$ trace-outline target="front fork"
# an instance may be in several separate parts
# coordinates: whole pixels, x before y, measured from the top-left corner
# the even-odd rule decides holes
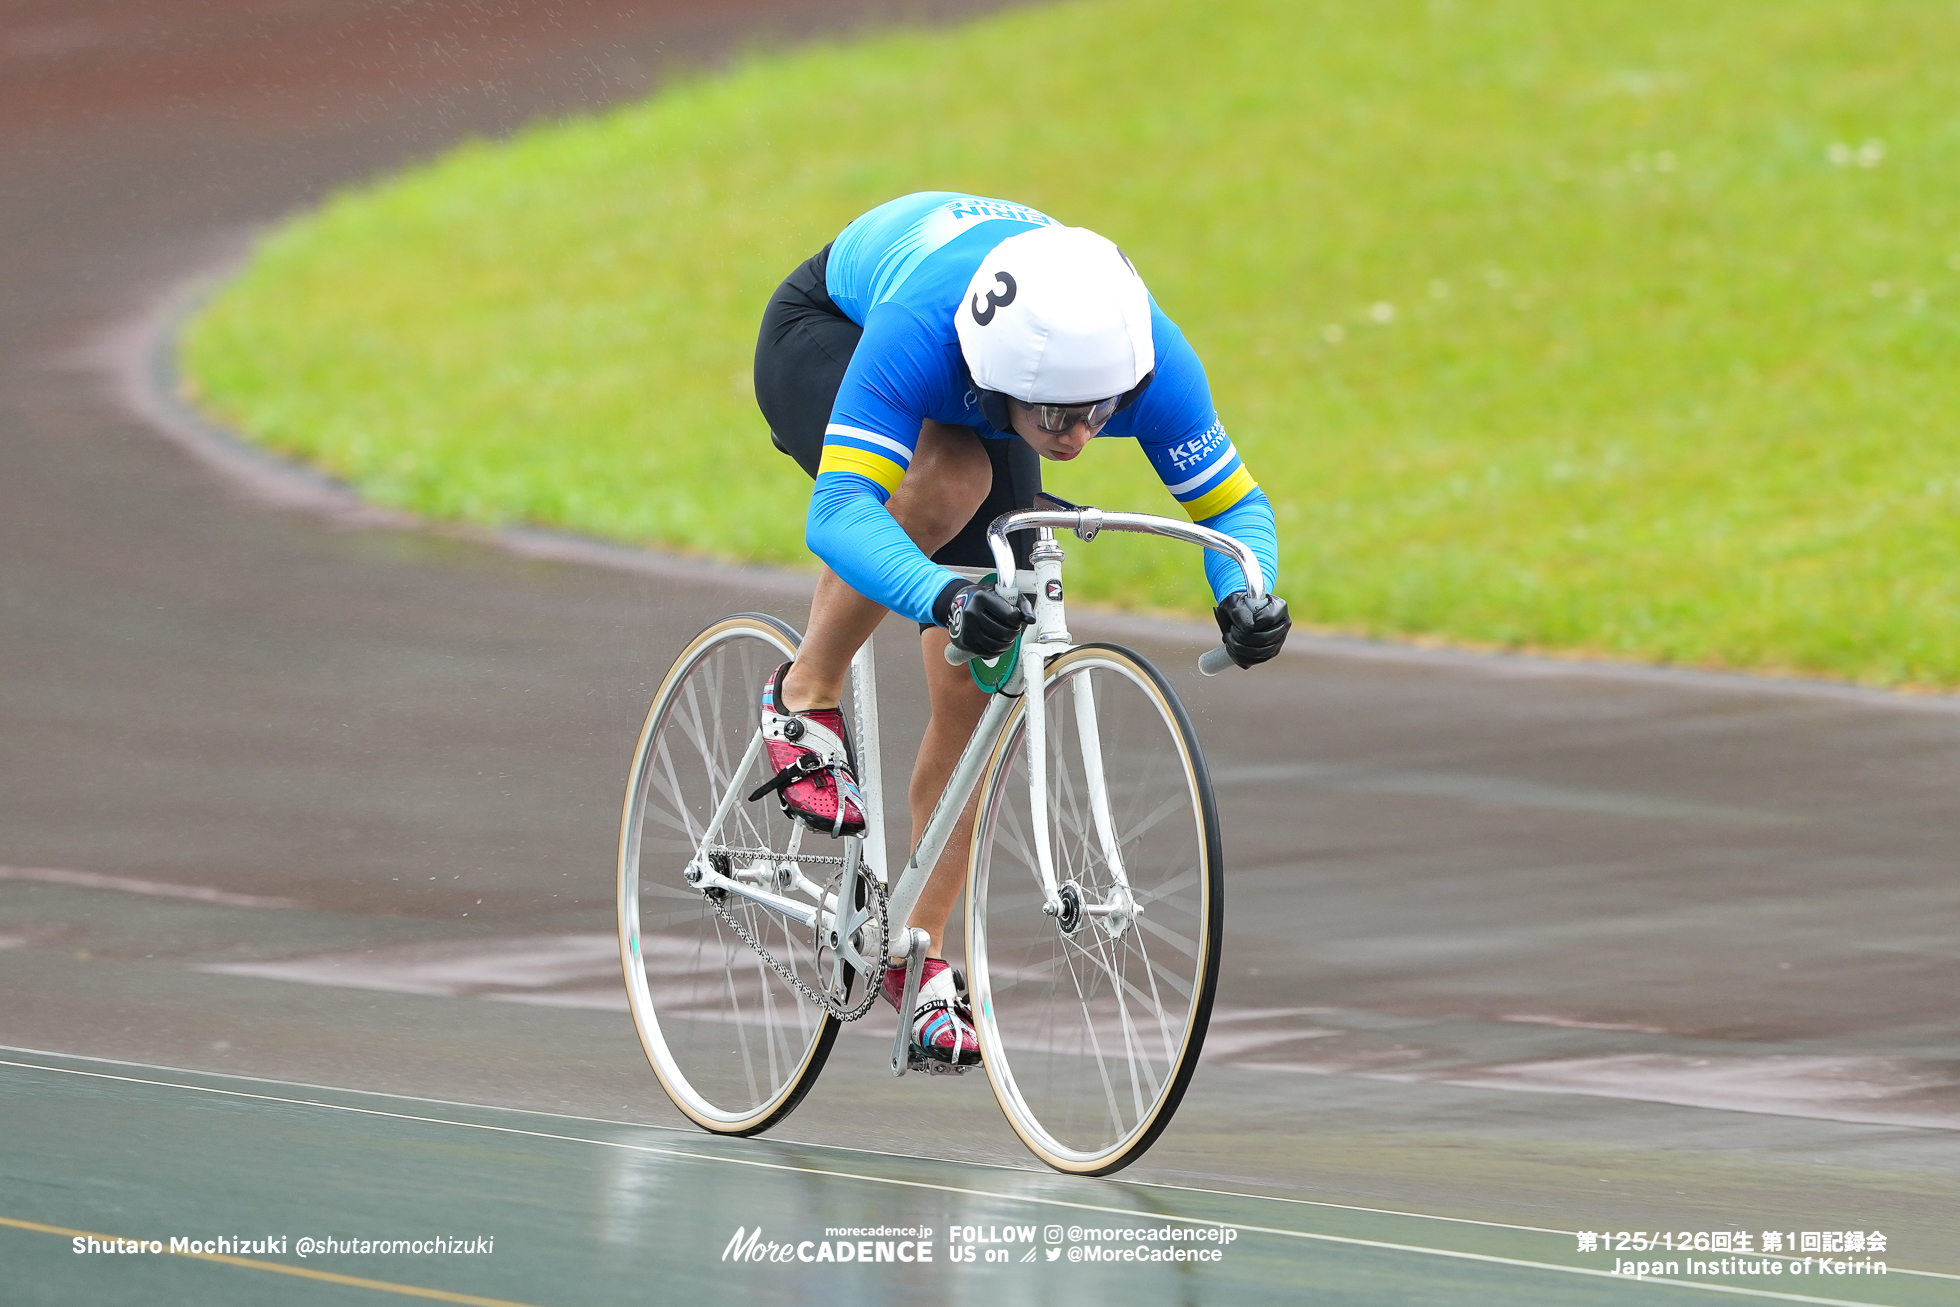
[[[1071,678],[1070,691],[1087,796],[1099,843],[1115,889],[1109,903],[1067,905],[1056,873],[1048,798],[1045,696],[1046,662],[1070,648],[1073,640],[1066,626],[1061,565],[1065,555],[1050,528],[1040,528],[1030,556],[1033,571],[1035,624],[1024,634],[1021,651],[1028,774],[1037,874],[1043,894],[1043,913],[1069,921],[1080,912],[1125,921],[1135,912],[1109,802],[1093,685],[1086,674]]]

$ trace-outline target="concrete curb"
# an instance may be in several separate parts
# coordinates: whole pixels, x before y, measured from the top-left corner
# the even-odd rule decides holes
[[[721,584],[808,598],[812,581],[809,574],[690,558],[542,528],[488,528],[429,520],[408,512],[368,504],[352,486],[326,473],[264,449],[211,421],[182,397],[182,379],[175,362],[178,332],[187,320],[250,257],[250,232],[229,239],[225,255],[183,280],[140,313],[102,333],[88,352],[88,360],[103,370],[119,403],[150,428],[214,472],[222,483],[245,500],[269,508],[309,513],[339,527],[420,531],[495,547],[522,557],[597,566],[700,583]]]
[[[211,470],[244,499],[267,507],[306,512],[344,528],[416,530],[495,547],[518,556],[620,570],[696,584],[716,584],[807,600],[813,580],[809,573],[700,559],[558,531],[524,527],[493,529],[438,522],[366,503],[354,488],[318,470],[266,451],[214,423],[185,402],[175,361],[177,332],[198,306],[246,262],[255,232],[236,232],[219,242],[225,252],[140,312],[103,333],[88,353],[128,412]],[[1960,694],[1912,694],[1819,679],[1696,669],[1586,658],[1420,646],[1381,640],[1295,632],[1284,655],[1433,668],[1500,679],[1585,680],[1699,689],[1707,692],[1819,699],[1876,708],[1960,714]],[[1216,627],[1204,621],[1085,609],[1075,619],[1086,633],[1206,647],[1217,641]]]

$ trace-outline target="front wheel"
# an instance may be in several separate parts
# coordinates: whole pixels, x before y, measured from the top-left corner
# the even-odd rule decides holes
[[[1045,679],[1045,804],[1057,901],[1046,906],[1038,864],[1027,741],[1028,699],[1011,716],[982,781],[969,874],[967,932],[972,998],[984,1065],[1010,1124],[1034,1153],[1059,1171],[1093,1175],[1112,1173],[1140,1157],[1167,1126],[1195,1070],[1216,988],[1222,930],[1222,848],[1209,776],[1190,720],[1163,676],[1141,656],[1115,645],[1084,645],[1050,662]]]

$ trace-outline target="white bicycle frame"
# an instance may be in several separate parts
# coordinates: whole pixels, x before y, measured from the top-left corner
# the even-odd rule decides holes
[[[888,921],[907,922],[992,754],[1018,697],[1031,705],[1043,704],[1046,663],[1074,647],[1065,619],[1057,529],[1071,530],[1084,542],[1107,530],[1164,536],[1220,552],[1240,566],[1254,602],[1267,594],[1262,567],[1250,547],[1213,529],[1158,516],[1069,507],[1005,513],[991,524],[986,537],[996,564],[998,593],[1012,601],[1025,591],[1007,535],[1020,530],[1036,530],[1026,590],[1032,597],[1035,621],[1021,636],[1018,668],[1007,692],[992,695],[895,886],[889,882],[873,645],[868,638],[850,665],[858,778],[867,811],[861,858],[889,889]],[[1120,902],[1082,905],[1089,915],[1133,915],[1103,776],[1100,738],[1091,688],[1084,677],[1073,685],[1073,707],[1092,817],[1114,882],[1125,890]],[[823,894],[794,867],[794,842],[782,876],[768,877],[772,885],[816,891],[810,904],[764,889],[752,879],[724,876],[699,855],[687,874],[691,884],[738,894],[810,928],[837,912],[836,899]],[[1025,726],[1033,841],[1046,914],[1062,913],[1047,806],[1046,712],[1029,711]],[[930,935],[920,928],[906,927],[890,931],[889,963],[907,967],[901,1015],[912,1011]],[[764,739],[758,730],[698,844],[709,847],[740,796],[738,782],[760,757]],[[902,1017],[894,1044],[893,1075],[903,1075],[907,1065],[907,1022]],[[1200,656],[1199,671],[1210,677],[1232,664],[1222,647]],[[859,839],[845,841],[846,886],[859,861]],[[946,661],[958,666],[973,657],[948,644]],[[833,943],[858,965],[869,964],[839,939]]]

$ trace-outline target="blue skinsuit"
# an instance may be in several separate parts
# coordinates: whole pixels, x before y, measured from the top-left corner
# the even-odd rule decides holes
[[[903,615],[931,625],[933,601],[957,575],[929,561],[883,507],[909,467],[923,419],[971,427],[986,439],[1020,439],[992,428],[982,415],[962,355],[953,319],[976,268],[1000,241],[1054,220],[1025,206],[950,192],[924,192],[889,201],[854,220],[831,246],[826,289],[839,310],[864,329],[833,408],[808,517],[805,542],[853,589]],[[1193,349],[1151,300],[1156,377],[1136,403],[1109,421],[1097,438],[1135,438],[1164,484],[1195,520],[1252,547],[1272,587],[1277,576],[1277,536],[1272,510],[1216,417],[1205,373]],[[1206,550],[1206,577],[1218,598],[1246,587],[1239,565]]]

